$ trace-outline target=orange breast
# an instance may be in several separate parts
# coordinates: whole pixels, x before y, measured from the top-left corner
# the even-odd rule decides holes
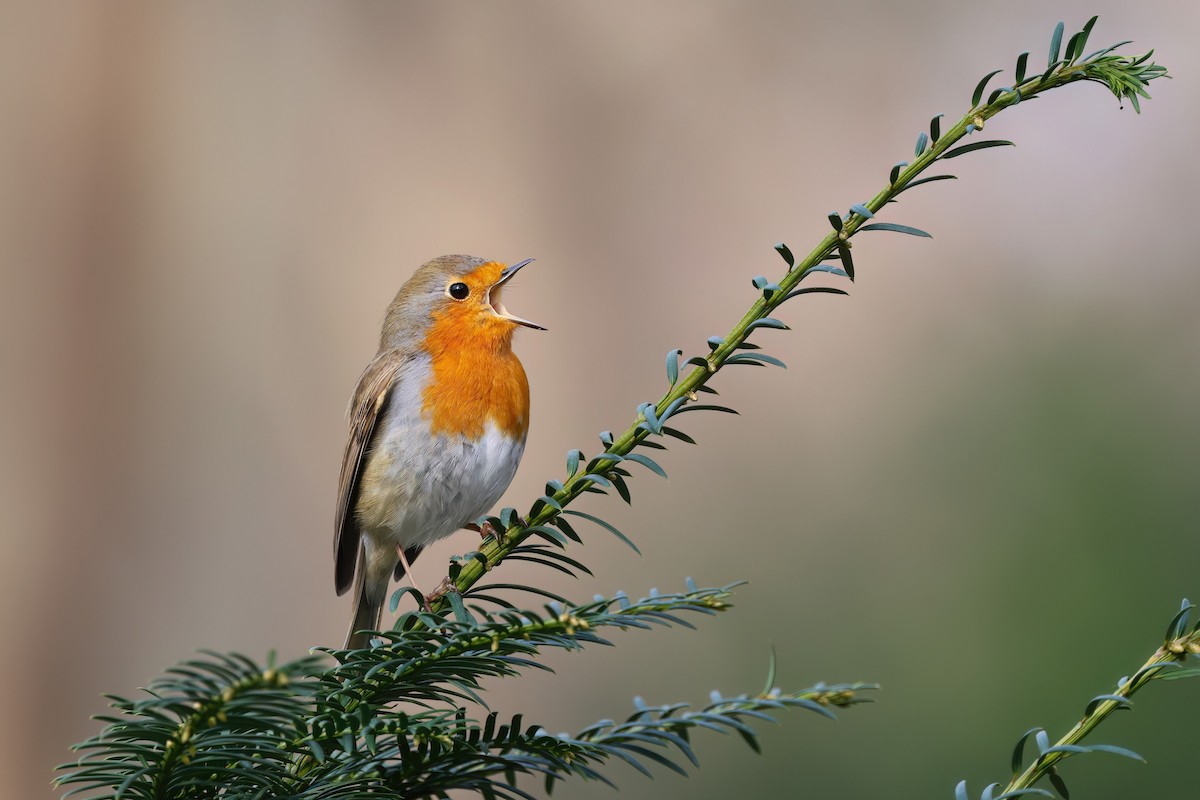
[[[477,316],[461,313],[457,305],[433,314],[433,322],[423,343],[432,360],[432,373],[430,382],[423,392],[423,411],[430,419],[432,432],[436,434],[459,435],[472,439],[482,436],[488,421],[511,438],[523,440],[528,429],[529,389],[524,369],[511,349],[513,326],[502,319],[481,322]]]

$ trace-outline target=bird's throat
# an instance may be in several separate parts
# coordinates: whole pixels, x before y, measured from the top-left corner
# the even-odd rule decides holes
[[[423,391],[423,414],[429,418],[432,433],[476,439],[482,436],[487,422],[492,421],[499,431],[512,438],[523,440],[528,429],[529,389],[524,369],[510,347],[514,327],[497,318],[497,325],[462,324],[467,321],[448,315],[440,317],[436,315],[424,342],[424,349],[431,355],[432,367],[429,382]]]

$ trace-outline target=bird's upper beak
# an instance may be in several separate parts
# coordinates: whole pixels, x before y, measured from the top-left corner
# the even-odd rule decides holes
[[[503,269],[499,279],[490,289],[488,295],[488,301],[495,313],[500,317],[517,324],[539,330],[546,330],[544,327],[509,313],[501,301],[502,286],[524,267],[533,262],[533,259],[526,259]]]

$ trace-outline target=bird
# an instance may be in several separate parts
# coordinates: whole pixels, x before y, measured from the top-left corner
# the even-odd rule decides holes
[[[345,650],[370,647],[370,631],[378,631],[389,583],[411,573],[411,564],[427,546],[465,527],[479,531],[475,521],[491,509],[511,483],[523,454],[529,425],[529,386],[525,370],[511,347],[516,328],[546,329],[510,313],[501,300],[503,288],[532,258],[511,265],[467,255],[445,255],[424,263],[401,288],[385,312],[378,352],[359,378],[348,411],[350,431],[341,466],[335,518],[335,588],[339,596],[354,588],[354,610]]]

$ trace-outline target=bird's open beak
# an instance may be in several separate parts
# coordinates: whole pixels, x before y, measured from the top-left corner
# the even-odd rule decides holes
[[[504,269],[497,283],[492,286],[488,294],[488,301],[495,313],[500,317],[517,324],[539,330],[546,330],[545,328],[532,322],[515,316],[509,313],[501,301],[502,286],[524,267],[533,262],[533,259],[526,259]]]

